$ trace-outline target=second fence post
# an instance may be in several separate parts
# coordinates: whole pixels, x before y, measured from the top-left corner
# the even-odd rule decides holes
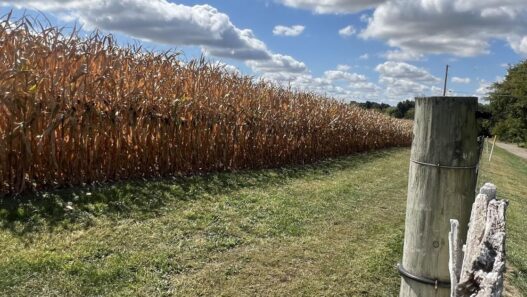
[[[448,297],[450,293],[448,261],[449,263],[448,234],[450,230],[450,218],[459,220],[459,237],[465,240],[472,204],[475,198],[476,178],[476,168],[479,156],[478,151],[476,119],[477,97],[425,97],[416,99],[414,131],[414,139],[412,143],[408,189],[403,259],[399,267],[402,277],[400,297]]]

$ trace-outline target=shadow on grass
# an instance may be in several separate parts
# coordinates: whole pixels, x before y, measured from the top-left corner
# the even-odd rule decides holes
[[[397,149],[388,149],[367,153],[357,154],[352,156],[325,160],[309,165],[297,165],[274,169],[250,170],[234,172],[224,172],[190,176],[181,176],[169,178],[128,181],[80,188],[62,189],[44,192],[31,193],[15,197],[0,197],[0,228],[9,231],[18,236],[24,236],[35,232],[52,231],[57,228],[68,229],[88,228],[93,225],[98,217],[105,217],[111,220],[127,218],[144,219],[159,215],[169,208],[177,207],[177,203],[233,192],[241,189],[255,187],[273,187],[285,184],[294,179],[318,179],[338,171],[352,168],[383,157]]]

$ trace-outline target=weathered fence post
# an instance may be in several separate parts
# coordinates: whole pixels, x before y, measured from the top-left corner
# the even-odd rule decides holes
[[[486,183],[481,189],[473,204],[467,238],[464,248],[460,246],[456,235],[459,227],[457,220],[451,220],[450,247],[450,275],[452,283],[451,297],[501,297],[503,292],[503,276],[505,269],[506,210],[509,202],[505,200],[497,200],[496,187],[490,183]]]
[[[476,166],[478,162],[478,151],[476,120],[477,97],[425,97],[416,99],[414,131],[409,174],[405,235],[403,258],[399,270],[403,276],[401,283],[400,297],[446,297],[450,296],[449,255],[448,236],[450,229],[450,219],[458,219],[460,227],[458,237],[465,241],[472,204],[475,198],[476,178]]]
[[[491,151],[490,152],[489,158],[489,162],[491,162],[492,156],[496,142],[497,138],[497,135],[495,135],[494,138]]]

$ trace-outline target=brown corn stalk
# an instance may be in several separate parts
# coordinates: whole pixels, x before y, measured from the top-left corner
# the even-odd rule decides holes
[[[234,73],[200,59],[182,63],[176,54],[147,52],[135,47],[119,47],[111,37],[95,33],[85,39],[79,38],[75,32],[67,36],[55,28],[45,28],[38,32],[30,29],[25,19],[14,21],[4,18],[0,23],[0,148],[0,193],[19,193],[26,190],[126,179],[227,170],[274,167],[294,163],[308,163],[324,158],[395,146],[408,146],[411,141],[411,121],[393,119],[376,112],[366,110],[314,94],[286,89]]]

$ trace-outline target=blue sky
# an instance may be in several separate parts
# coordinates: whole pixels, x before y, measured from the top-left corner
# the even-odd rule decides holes
[[[370,100],[393,104],[416,96],[441,94],[445,64],[450,64],[449,94],[484,96],[487,85],[505,76],[507,64],[517,63],[527,56],[527,5],[524,0],[257,0],[204,0],[200,1],[132,0],[30,0],[0,1],[3,14],[14,8],[15,14],[43,12],[55,25],[70,25],[77,22],[88,31],[96,28],[115,35],[122,44],[140,40],[151,48],[160,49],[175,48],[184,52],[187,59],[205,55],[211,60],[234,66],[242,73],[296,88],[316,92],[340,99],[361,101]]]

